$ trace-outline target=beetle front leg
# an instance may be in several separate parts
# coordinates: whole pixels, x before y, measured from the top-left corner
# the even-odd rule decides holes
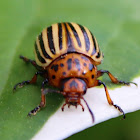
[[[45,107],[46,103],[46,94],[48,93],[44,92],[44,88],[45,84],[49,83],[48,82],[48,79],[44,79],[46,80],[42,82],[41,95],[41,100],[40,104],[28,113],[28,116],[35,115],[36,115],[36,114],[41,108]]]
[[[117,109],[123,114],[123,119],[125,119],[125,114],[123,110],[122,111],[121,107],[117,106],[119,105],[114,104],[110,97],[108,90],[106,86],[102,81],[98,80],[97,79],[95,86],[98,86],[103,85],[106,93],[107,100],[110,105],[112,105]]]
[[[108,74],[109,77],[113,83],[118,84],[118,83],[126,85],[130,85],[131,83],[136,85],[137,87],[137,84],[133,82],[127,82],[119,80],[110,73],[109,71],[105,70],[99,70],[97,73],[97,77],[99,77],[103,75],[104,73]]]
[[[16,84],[13,89],[15,91],[17,87],[22,87],[27,84],[31,84],[36,83],[37,79],[37,76],[43,74],[42,72],[36,72],[32,79],[30,80],[24,81]]]
[[[44,89],[45,84],[48,84],[48,79],[46,79],[42,82],[41,95],[41,100],[40,104],[28,113],[28,116],[35,115],[36,115],[36,114],[40,109],[45,107],[46,105],[46,94],[50,92],[53,92],[60,93],[62,92],[57,90],[46,88],[48,89]]]
[[[36,115],[36,114],[41,108],[45,107],[46,103],[46,98],[44,94],[42,93],[41,97],[41,101],[40,104],[28,113],[28,116],[35,115]]]

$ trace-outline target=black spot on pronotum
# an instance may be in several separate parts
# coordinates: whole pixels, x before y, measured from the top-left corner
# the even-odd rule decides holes
[[[87,66],[86,62],[85,64],[84,62],[84,66]]]
[[[94,65],[90,63],[89,66],[89,70],[92,71],[94,67]]]
[[[86,61],[90,60],[86,57],[84,56],[83,56],[81,56],[82,59]]]
[[[66,74],[66,72],[65,72],[62,73],[64,77]]]
[[[64,67],[64,64],[62,63],[61,62],[60,67]]]
[[[52,65],[51,68],[52,70],[53,68],[56,73],[58,70],[58,63],[57,65]]]
[[[81,68],[79,59],[75,58],[77,59],[74,59],[76,66],[76,67],[78,70],[79,72]]]
[[[54,71],[57,72],[58,70],[58,64],[56,65],[54,65]]]
[[[93,80],[94,76],[94,75],[92,75],[91,77]]]
[[[55,79],[56,78],[55,75],[52,75],[52,79]]]
[[[51,68],[52,70],[54,67],[54,65],[52,65]]]
[[[78,85],[76,81],[74,79],[70,84],[70,88],[74,87],[77,88],[78,88]]]
[[[68,69],[69,71],[72,67],[72,59],[71,58],[67,60]]]

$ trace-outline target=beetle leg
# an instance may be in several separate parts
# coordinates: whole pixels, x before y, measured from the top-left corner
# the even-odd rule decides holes
[[[21,55],[20,54],[20,59],[22,59],[26,62],[30,62],[32,65],[36,67],[37,65],[35,61],[27,58]]]
[[[15,91],[17,87],[22,87],[27,84],[31,84],[36,83],[37,77],[37,76],[42,74],[42,72],[36,72],[32,79],[30,80],[25,81],[18,83],[14,86],[13,91]]]
[[[36,114],[41,108],[45,107],[46,103],[46,98],[44,94],[41,95],[41,100],[40,104],[28,113],[28,116],[35,115],[36,115]]]
[[[64,111],[64,107],[68,104],[66,103],[64,103],[61,109],[63,110],[61,111]]]
[[[137,87],[137,84],[133,82],[127,82],[118,80],[117,78],[112,75],[109,71],[105,70],[99,70],[97,73],[97,77],[99,77],[103,75],[105,73],[107,73],[113,83],[118,84],[118,83],[126,85],[130,85],[131,83],[136,85]]]
[[[112,105],[117,109],[123,114],[123,119],[125,119],[125,114],[124,111],[120,108],[122,107],[118,107],[120,106],[114,104],[110,97],[108,90],[105,84],[106,83],[101,82],[103,81],[97,80],[96,82],[96,86],[98,86],[103,85],[106,93],[107,100],[110,105]]]
[[[48,93],[48,89],[46,92],[44,89],[45,84],[49,83],[48,82],[48,79],[46,79],[42,82],[41,91],[41,100],[40,104],[28,113],[28,116],[35,115],[36,115],[36,114],[41,108],[45,107],[46,103],[46,94]],[[45,92],[44,93],[44,91],[45,91]]]
[[[78,104],[82,107],[82,111],[84,111],[84,108],[82,104],[80,103]],[[77,109],[77,106],[76,107]]]
[[[70,108],[70,104],[68,104],[68,108]]]

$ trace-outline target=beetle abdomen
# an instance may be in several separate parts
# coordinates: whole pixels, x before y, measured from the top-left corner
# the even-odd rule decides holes
[[[75,52],[87,55],[93,59],[95,65],[96,65],[100,64],[103,56],[102,57],[102,53],[101,53],[97,42],[96,39],[90,31],[85,27],[75,23],[56,23],[58,24],[53,24],[53,25],[43,30],[41,34],[37,37],[35,44],[35,56],[36,62],[39,66],[43,67],[47,67],[51,62],[60,56],[67,53],[71,53]]]

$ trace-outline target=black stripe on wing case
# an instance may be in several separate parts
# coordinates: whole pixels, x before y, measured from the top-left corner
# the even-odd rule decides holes
[[[97,50],[96,45],[95,38],[94,37],[92,33],[91,32],[93,43],[94,45],[93,50],[91,55],[94,55],[96,52],[96,48]]]
[[[50,51],[54,54],[56,54],[53,40],[52,30],[52,26],[51,26],[47,28],[47,34],[48,40]]]
[[[81,29],[84,36],[86,47],[86,51],[88,52],[90,48],[90,43],[89,38],[85,29],[83,26],[79,25],[80,29]]]
[[[71,23],[68,23],[68,24],[72,30],[75,37],[79,46],[80,48],[81,46],[81,42],[76,30],[75,29]]]
[[[38,38],[39,40],[40,46],[43,54],[45,58],[50,59],[52,59],[48,54],[45,49],[42,37],[42,33],[41,33]]]
[[[46,63],[46,62],[40,55],[39,51],[37,47],[37,44],[35,42],[35,50],[38,58],[41,63]]]
[[[67,52],[75,52],[75,49],[73,45],[72,40],[70,36],[70,34],[67,27],[66,23],[64,23],[65,29],[66,29],[67,37],[67,45],[68,47]]]
[[[61,51],[62,47],[62,27],[61,23],[58,23],[58,32],[59,44],[59,48]]]

